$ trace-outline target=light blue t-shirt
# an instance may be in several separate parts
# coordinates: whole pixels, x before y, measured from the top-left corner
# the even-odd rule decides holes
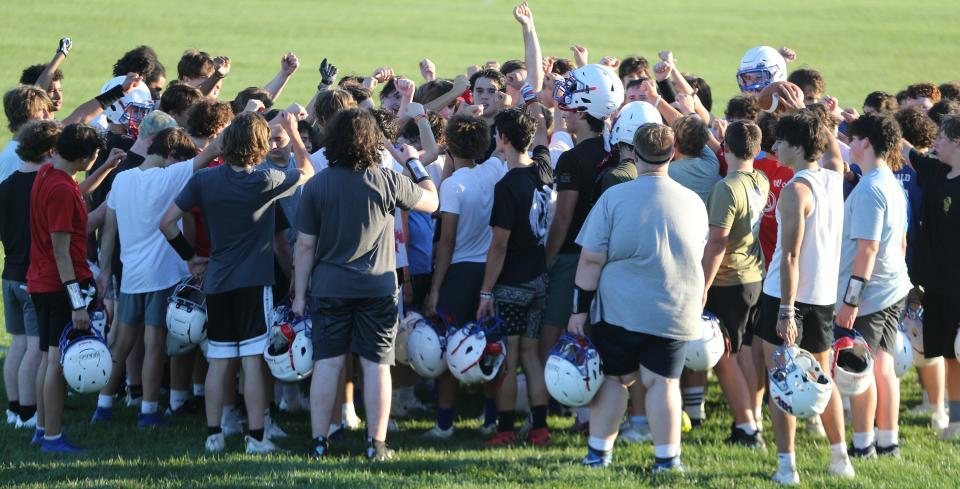
[[[0,153],[0,183],[19,169],[22,163],[22,162],[16,152],[19,146],[18,142],[14,140],[10,140]]]
[[[715,183],[720,180],[719,171],[720,167],[718,158],[709,147],[705,146],[699,157],[669,162],[668,173],[670,178],[696,193],[706,206],[707,201]]]
[[[890,307],[904,298],[911,289],[903,248],[903,239],[907,230],[908,216],[906,197],[902,186],[888,167],[875,169],[864,175],[845,201],[838,292],[837,309],[841,308],[857,251],[857,240],[871,240],[880,242],[871,277],[868,282],[857,315],[862,316]]]

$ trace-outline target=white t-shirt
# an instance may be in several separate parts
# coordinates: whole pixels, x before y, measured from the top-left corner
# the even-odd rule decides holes
[[[396,263],[397,268],[403,268],[409,265],[406,249],[406,237],[403,228],[401,208],[395,208],[394,220],[395,224],[394,228],[396,249],[397,254]],[[385,168],[389,168],[398,173],[403,173],[404,169],[403,165],[396,161],[386,149],[381,150],[381,166]],[[322,147],[315,155],[324,151]],[[326,159],[324,154],[324,164]]]
[[[20,157],[16,154],[16,150],[19,146],[18,141],[10,140],[0,153],[0,183],[19,169],[22,163]]]
[[[441,183],[440,190],[440,211],[458,215],[456,234],[456,241],[451,263],[470,262],[485,263],[492,238],[492,229],[490,225],[490,217],[493,203],[494,187],[507,171],[507,166],[499,159],[492,157],[485,162],[470,168],[460,168]]]
[[[310,155],[310,159],[312,164],[314,168],[315,173],[318,173],[329,166],[328,161],[325,155],[325,147],[321,147],[315,152]]]
[[[160,221],[171,204],[193,175],[193,159],[163,168],[156,167],[145,170],[135,168],[118,173],[107,199],[107,206],[116,212],[121,248],[120,258],[123,264],[123,278],[120,292],[127,294],[151,292],[165,289],[175,285],[188,273],[186,264],[171,247],[159,229]]]
[[[550,140],[549,147],[553,169],[555,170],[558,161],[561,154],[569,150],[574,147],[574,143],[569,133],[562,131],[558,131],[553,133]]]

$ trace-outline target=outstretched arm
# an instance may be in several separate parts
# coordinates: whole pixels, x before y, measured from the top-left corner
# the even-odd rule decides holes
[[[296,55],[292,52],[288,52],[281,58],[280,69],[274,78],[264,86],[264,90],[268,92],[271,96],[272,100],[276,101],[292,75],[298,70],[300,63]]]
[[[72,47],[72,43],[71,38],[60,38],[57,51],[51,61],[46,67],[37,80],[35,85],[46,91],[52,81],[54,74],[66,57]]]
[[[62,122],[63,125],[80,122],[81,123],[88,123],[103,112],[106,107],[121,99],[128,92],[141,83],[143,79],[141,75],[134,73],[128,73],[123,83],[99,95],[79,106],[69,115]]]
[[[541,90],[543,82],[542,54],[534,23],[532,12],[527,3],[527,1],[515,7],[513,12],[516,20],[522,25],[525,50],[525,61],[527,68],[527,75],[526,82],[536,93]]]

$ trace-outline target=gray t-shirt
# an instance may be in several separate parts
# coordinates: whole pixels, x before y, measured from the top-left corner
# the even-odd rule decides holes
[[[394,294],[397,286],[396,269],[396,242],[394,236],[394,212],[397,207],[408,211],[419,201],[423,190],[410,179],[385,167],[366,168],[358,172],[339,166],[331,166],[318,173],[305,185],[296,222],[298,231],[317,238],[315,260],[312,278],[311,296],[318,297],[359,298],[387,297]]]
[[[837,294],[837,311],[843,304],[843,299],[852,270],[857,250],[857,239],[879,241],[879,247],[871,276],[867,284],[857,315],[864,316],[892,306],[905,297],[912,287],[907,272],[906,262],[903,250],[903,241],[907,228],[907,205],[904,189],[888,167],[876,169],[864,175],[845,201],[840,266]]]
[[[293,223],[296,219],[299,204],[302,193],[302,186],[297,186],[292,194],[277,200],[277,203],[281,208],[288,222]],[[287,167],[282,167],[267,159],[258,166],[257,169],[272,169],[287,173],[293,173],[297,174],[299,179],[299,170],[297,167],[295,157],[291,153]],[[292,247],[295,240],[296,232],[292,227],[287,230],[287,238]]]
[[[252,169],[240,172],[227,163],[216,167],[202,170],[193,176],[175,200],[176,206],[185,212],[199,206],[210,238],[211,256],[203,282],[205,294],[226,292],[244,287],[272,285],[274,281],[273,239],[275,228],[274,200],[291,194],[299,179],[299,172],[286,173],[270,169]]]
[[[700,198],[702,202],[706,205],[714,185],[720,179],[719,172],[720,166],[716,154],[706,145],[698,158],[694,158],[674,161],[669,163],[668,173],[671,178],[685,187],[695,192]]]
[[[606,191],[592,209],[576,241],[586,250],[607,254],[607,261],[601,272],[598,291],[591,309],[591,319],[594,324],[600,320],[629,330],[677,340],[690,340],[698,338],[704,282],[701,262],[709,228],[706,208],[696,194],[666,176],[641,176],[635,180],[615,185]]]

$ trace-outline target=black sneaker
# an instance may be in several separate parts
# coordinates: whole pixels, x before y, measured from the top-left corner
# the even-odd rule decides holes
[[[310,458],[326,458],[329,454],[329,442],[326,438],[322,438],[317,440],[315,446],[311,448],[308,454]]]
[[[865,448],[856,448],[852,444],[848,450],[848,456],[851,458],[855,458],[868,459],[877,457],[877,450],[875,444],[872,444]]]
[[[702,428],[703,420],[702,418],[694,418],[690,417],[691,424],[691,428],[693,429],[697,429]]]
[[[729,444],[734,444],[757,449],[764,449],[766,445],[764,440],[760,431],[756,431],[752,434],[748,434],[743,430],[733,425],[731,428],[731,435],[725,440]]]
[[[881,457],[891,457],[897,459],[901,458],[899,446],[898,444],[894,444],[887,447],[876,446],[876,454]]]
[[[366,458],[372,462],[382,462],[391,460],[395,454],[394,450],[388,448],[385,442],[374,441],[372,439],[365,453]]]

